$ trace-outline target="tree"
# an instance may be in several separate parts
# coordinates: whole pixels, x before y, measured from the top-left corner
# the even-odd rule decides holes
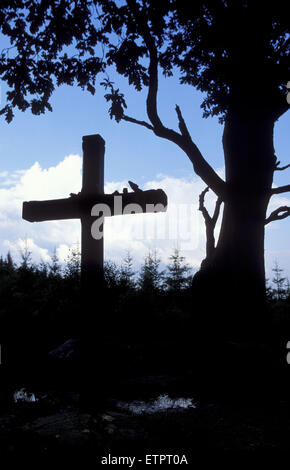
[[[265,300],[264,234],[267,206],[272,195],[290,191],[290,185],[272,188],[274,171],[282,168],[277,165],[273,141],[275,123],[289,108],[289,102],[286,98],[289,75],[290,30],[284,2],[280,0],[263,5],[249,0],[210,0],[191,2],[183,0],[127,0],[123,2],[99,0],[68,2],[50,1],[30,2],[17,2],[7,1],[1,10],[0,23],[2,33],[8,37],[16,51],[8,49],[2,51],[0,76],[10,87],[7,97],[7,104],[2,110],[8,121],[12,118],[15,105],[23,110],[29,107],[36,115],[50,108],[49,99],[55,86],[63,83],[76,84],[94,93],[96,75],[112,65],[138,91],[144,87],[148,90],[146,103],[148,122],[127,114],[125,97],[108,76],[102,83],[107,90],[105,97],[110,104],[110,116],[119,122],[124,121],[142,126],[159,137],[169,140],[181,148],[190,160],[196,173],[224,204],[220,234],[211,260],[194,279],[194,284],[203,302],[210,297],[203,294],[203,286],[216,292],[210,298],[216,299],[222,292],[224,300],[228,292],[238,296],[243,280],[247,278],[254,315]],[[223,141],[226,181],[216,173],[194,142],[178,105],[176,109],[179,131],[166,127],[159,116],[157,100],[159,70],[166,76],[178,73],[182,84],[193,86],[206,94],[202,106],[205,117],[217,116],[224,126]],[[246,303],[239,302],[242,315],[248,311]],[[233,316],[232,305],[229,299],[228,312]],[[69,55],[69,46],[75,45],[74,52]],[[102,50],[100,58],[96,56],[97,50]]]
[[[165,285],[167,286],[168,290],[176,292],[189,286],[191,279],[190,273],[191,269],[185,261],[185,257],[181,256],[179,249],[174,249],[173,254],[169,257],[170,262],[167,267],[167,275],[165,278]]]
[[[60,279],[62,273],[62,269],[60,264],[59,259],[57,255],[56,249],[55,248],[52,256],[51,261],[51,262],[49,265],[49,276],[55,279]]]
[[[34,270],[34,266],[32,262],[32,251],[29,249],[27,240],[25,240],[24,246],[21,250],[20,248],[20,254],[21,260],[20,269],[23,271],[32,271]]]
[[[274,267],[272,270],[274,273],[273,282],[275,286],[275,287],[272,291],[275,299],[278,300],[282,300],[286,297],[287,293],[286,286],[286,278],[281,276],[282,271],[283,273],[283,269],[280,268],[277,261],[275,261]]]
[[[129,251],[127,251],[126,255],[123,259],[123,261],[121,265],[120,274],[120,283],[122,287],[122,288],[129,289],[134,289],[135,287],[134,275],[136,274],[133,268],[133,259]]]
[[[106,260],[104,263],[104,277],[106,286],[110,289],[116,288],[117,287],[119,283],[119,279],[120,275],[119,270],[116,264],[110,260]]]
[[[81,268],[81,255],[78,243],[76,247],[77,248],[72,248],[69,250],[69,254],[67,258],[65,267],[64,271],[64,275],[67,279],[76,280],[80,280]]]
[[[146,255],[144,259],[144,263],[141,268],[139,275],[138,283],[139,287],[143,292],[147,293],[158,292],[161,287],[164,273],[160,271],[160,263],[162,259],[158,258],[156,250],[153,252],[149,251],[147,255]]]
[[[9,276],[15,273],[16,266],[14,262],[11,254],[9,250],[8,252],[6,258],[0,257],[0,276]]]

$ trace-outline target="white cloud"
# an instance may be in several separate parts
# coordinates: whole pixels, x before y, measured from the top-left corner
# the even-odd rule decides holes
[[[27,170],[18,170],[11,175],[6,172],[4,181],[0,182],[0,228],[1,232],[0,251],[4,255],[9,249],[13,254],[15,259],[19,259],[19,251],[22,247],[21,240],[30,240],[29,247],[35,260],[47,260],[50,253],[56,248],[63,244],[72,245],[80,236],[79,225],[77,221],[60,221],[37,223],[30,223],[22,219],[22,202],[29,200],[41,200],[68,197],[71,192],[79,192],[81,184],[81,169],[82,161],[79,155],[70,155],[57,165],[43,170],[37,162]],[[10,186],[6,187],[8,182]]]
[[[0,227],[2,235],[0,245],[0,252],[5,255],[9,249],[15,258],[19,260],[19,251],[23,249],[25,240],[36,261],[49,259],[55,249],[62,260],[67,258],[69,248],[80,241],[80,224],[77,220],[52,221],[37,223],[30,223],[22,219],[22,201],[54,199],[68,197],[71,192],[77,193],[81,187],[81,171],[82,161],[79,155],[69,155],[57,165],[44,170],[37,162],[26,170],[19,170],[11,174],[3,172],[3,180],[0,184]],[[156,180],[144,183],[143,189],[163,188],[169,196],[168,213],[118,216],[105,219],[105,256],[119,262],[129,249],[136,261],[140,263],[149,249],[158,249],[160,255],[165,262],[177,245],[193,265],[198,266],[204,255],[204,243],[203,222],[197,206],[198,196],[204,185],[197,178],[183,179],[172,178],[165,175],[160,175]],[[121,191],[129,185],[126,181],[106,182],[105,192],[111,193],[116,190]],[[209,195],[207,202],[210,208],[213,204],[214,195]]]
[[[29,253],[33,253],[33,259],[38,262],[40,261],[49,262],[51,261],[51,257],[49,253],[47,248],[42,248],[35,244],[34,240],[30,238],[22,239],[20,238],[14,242],[8,240],[4,240],[3,245],[8,249],[5,251],[9,251],[12,253],[17,253],[21,258],[21,254]]]
[[[67,258],[70,248],[80,242],[80,222],[75,220],[55,221],[32,223],[22,220],[22,201],[53,199],[68,197],[71,192],[76,193],[81,190],[81,176],[82,158],[77,155],[69,155],[57,165],[43,170],[37,162],[28,169],[15,171],[10,174],[4,170],[0,175],[0,228],[1,232],[0,253],[5,255],[9,249],[16,260],[19,260],[19,251],[24,249],[25,239],[35,261],[43,260],[48,262],[55,249],[62,262]],[[105,257],[117,262],[121,260],[129,249],[137,265],[141,263],[147,251],[157,249],[160,256],[165,263],[174,249],[178,247],[191,265],[197,268],[205,254],[205,230],[203,218],[198,209],[199,195],[205,186],[201,180],[193,175],[188,178],[174,178],[160,173],[155,179],[144,183],[142,190],[162,188],[167,194],[169,203],[167,213],[118,216],[105,219]],[[276,255],[275,249],[280,248],[286,272],[290,271],[290,253],[274,243],[278,234],[284,231],[276,230],[281,223],[267,225],[267,265]],[[278,194],[270,201],[269,212],[282,205],[290,205],[289,198]],[[127,181],[106,182],[105,192],[110,193],[128,186]],[[217,197],[210,191],[206,196],[206,206],[212,214]],[[224,171],[220,168],[217,173],[223,178]],[[220,226],[220,218],[217,227],[217,233]]]

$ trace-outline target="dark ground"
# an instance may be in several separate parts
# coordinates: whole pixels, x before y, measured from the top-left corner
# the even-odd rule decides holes
[[[142,460],[146,454],[185,454],[191,468],[203,468],[206,461],[213,460],[215,469],[220,458],[233,460],[232,469],[244,460],[277,459],[290,449],[290,366],[285,359],[288,352],[286,345],[290,337],[290,297],[283,302],[271,301],[263,318],[254,324],[251,314],[251,302],[242,312],[240,325],[246,325],[244,332],[238,327],[238,335],[229,336],[226,332],[230,320],[237,325],[237,313],[241,300],[235,299],[229,316],[223,323],[214,298],[212,307],[206,316],[203,304],[198,308],[190,293],[150,295],[133,291],[124,296],[123,288],[108,291],[106,301],[106,315],[96,302],[93,313],[90,308],[84,309],[98,321],[97,328],[85,328],[92,333],[81,349],[79,340],[68,342],[65,347],[57,348],[69,338],[78,338],[83,311],[79,303],[79,292],[73,279],[51,280],[39,273],[11,270],[11,277],[1,283],[0,328],[1,359],[0,372],[0,470],[12,467],[13,463],[55,467],[62,462],[66,468],[78,463],[78,468],[96,468],[101,466],[101,458],[109,454],[117,456],[139,456]],[[148,400],[157,398],[161,394],[167,394],[171,397],[190,397],[197,404],[196,408],[160,412],[150,415],[136,415],[117,408],[117,401]],[[13,403],[13,392],[23,387],[35,394],[39,401],[32,403]],[[198,457],[202,458],[203,466],[198,465]],[[100,319],[106,317],[106,321],[100,326]]]
[[[114,348],[109,339],[105,350],[111,350],[114,358],[118,356],[120,361],[110,377],[106,401],[100,409],[98,399],[101,383],[106,383],[109,376],[99,378],[94,392],[96,399],[89,409],[83,406],[78,388],[79,374],[83,373],[79,359],[78,342],[69,342],[67,349],[56,350],[44,363],[41,358],[33,370],[23,372],[28,382],[12,382],[10,373],[10,399],[2,409],[0,417],[0,453],[2,462],[33,463],[54,465],[63,461],[66,465],[78,463],[83,468],[95,468],[101,466],[101,458],[105,456],[137,456],[144,460],[146,454],[170,454],[185,455],[190,467],[196,468],[197,457],[202,457],[203,461],[224,458],[238,461],[242,459],[259,460],[265,457],[275,459],[288,451],[290,447],[290,404],[288,390],[287,367],[277,370],[261,366],[261,358],[271,354],[265,346],[258,345],[228,343],[212,356],[211,349],[208,362],[203,361],[202,373],[196,368],[194,362],[180,344],[178,353],[174,344],[165,341],[147,346],[147,353],[151,352],[153,358],[165,356],[167,365],[170,351],[174,351],[171,370],[180,374],[170,374],[163,368],[166,374],[160,375],[162,359],[153,366],[154,375],[146,374],[148,354],[142,371],[142,356],[146,355],[145,345],[126,344]],[[117,400],[153,399],[166,392],[171,397],[191,397],[197,406],[184,410],[173,409],[149,415],[136,415],[116,407]],[[12,403],[12,391],[24,385],[35,394],[39,401],[32,403]],[[137,363],[142,375],[133,374],[135,366],[125,374],[116,372],[126,357],[126,363]],[[247,364],[247,355],[249,359],[247,369],[240,367],[236,360],[243,358],[241,363]],[[135,468],[141,467],[142,463],[135,463]],[[21,373],[15,370],[15,377]]]

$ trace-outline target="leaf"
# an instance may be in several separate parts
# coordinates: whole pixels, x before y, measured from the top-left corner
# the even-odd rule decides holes
[[[89,83],[87,85],[87,89],[93,96],[95,93],[95,87],[93,86]]]
[[[8,105],[6,112],[5,120],[6,120],[8,124],[11,122],[14,116],[14,114],[11,107],[9,106]]]

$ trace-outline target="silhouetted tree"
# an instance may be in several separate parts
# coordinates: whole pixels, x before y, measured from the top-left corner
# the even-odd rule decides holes
[[[119,285],[120,272],[118,266],[113,262],[107,259],[104,263],[104,274],[105,282],[106,286],[110,289],[115,288]]]
[[[20,265],[20,269],[25,270],[23,271],[29,270],[33,270],[32,256],[32,252],[28,247],[28,243],[26,239],[25,241],[24,248],[20,249],[21,262]]]
[[[185,261],[185,257],[181,256],[179,249],[174,249],[173,254],[169,258],[170,262],[167,266],[167,274],[164,281],[166,286],[168,290],[176,292],[187,287],[189,287],[192,277],[190,274],[191,270],[189,266]]]
[[[290,296],[290,282],[288,278],[286,278],[285,283],[285,294],[288,299]]]
[[[57,255],[56,249],[55,248],[52,256],[51,261],[51,262],[49,265],[49,275],[54,278],[59,279],[61,276],[62,272],[62,268],[60,264],[59,259]]]
[[[16,266],[11,255],[10,251],[9,250],[5,258],[4,259],[2,255],[0,258],[0,270],[1,274],[9,275],[10,274],[14,273],[15,271]]]
[[[274,276],[272,280],[275,286],[273,289],[273,295],[276,300],[283,300],[286,296],[286,278],[282,276],[283,270],[279,266],[277,261],[275,261],[274,268],[271,270],[274,272]]]
[[[76,247],[77,248],[72,248],[69,250],[69,254],[67,258],[64,271],[64,275],[66,278],[73,279],[80,279],[81,267],[81,255],[78,243]]]
[[[266,289],[266,298],[268,302],[272,301],[273,299],[273,289],[270,283],[269,277],[268,279],[267,277],[265,281]]]
[[[127,251],[126,256],[123,258],[120,270],[120,284],[122,288],[127,289],[134,289],[135,287],[134,275],[136,274],[133,268],[133,259],[129,251]]]
[[[6,257],[6,264],[7,268],[9,271],[13,271],[15,268],[15,264],[14,262],[11,254],[9,250]]]
[[[160,269],[160,265],[161,259],[157,255],[156,250],[152,252],[150,250],[144,258],[144,263],[141,267],[138,280],[138,285],[140,289],[144,292],[156,292],[160,290],[162,284],[163,278],[164,273]]]

